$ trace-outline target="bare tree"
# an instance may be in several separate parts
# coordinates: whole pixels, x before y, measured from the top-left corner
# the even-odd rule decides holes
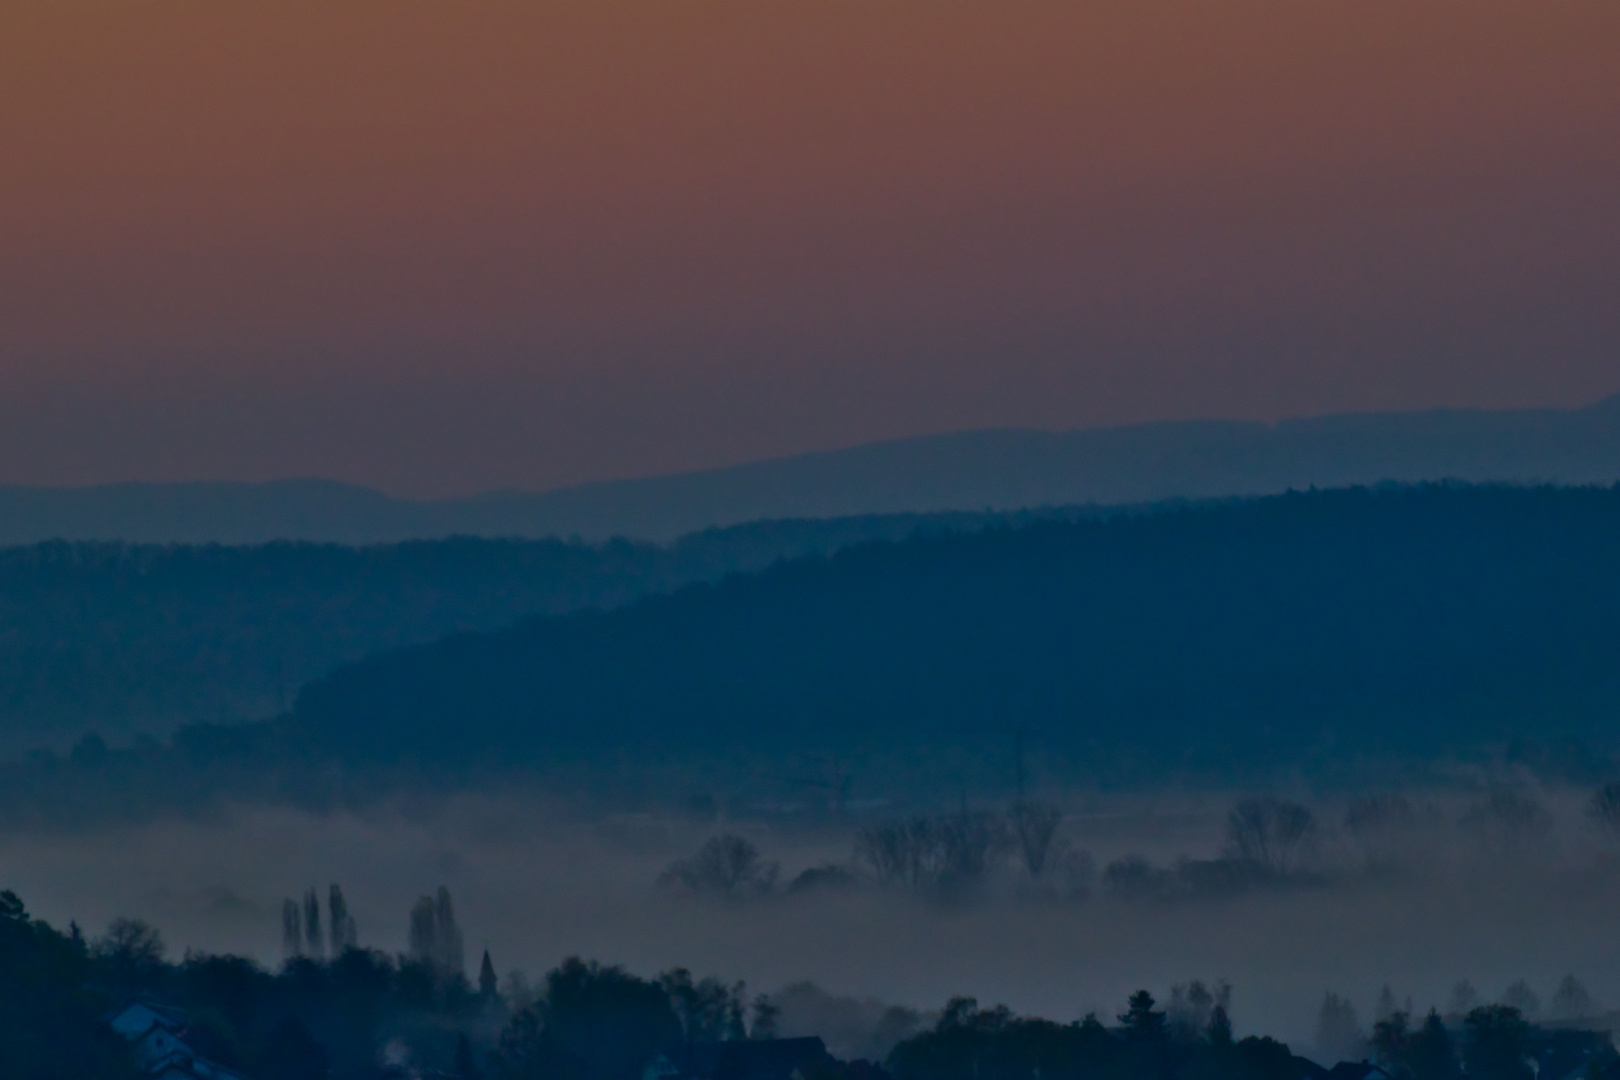
[[[1620,781],[1606,785],[1595,792],[1588,804],[1588,816],[1611,841],[1620,842]]]
[[[1273,798],[1261,798],[1241,801],[1229,811],[1226,828],[1229,855],[1261,867],[1274,874],[1284,876],[1296,870],[1299,860],[1308,850],[1316,836],[1316,823],[1311,811],[1300,804]]]
[[[1518,853],[1541,842],[1551,830],[1553,820],[1540,802],[1531,796],[1507,789],[1498,789],[1468,809],[1459,821],[1459,826],[1483,845],[1505,853]]]
[[[679,887],[694,892],[735,899],[750,895],[764,895],[774,890],[780,871],[779,865],[764,860],[755,845],[741,836],[726,834],[709,839],[694,857],[673,863],[660,878],[660,884]]]
[[[936,881],[941,868],[941,851],[935,823],[928,819],[919,817],[870,827],[862,831],[857,842],[856,852],[858,860],[867,865],[880,883],[901,885],[914,890],[920,890]]]
[[[934,819],[920,817],[869,827],[860,834],[856,846],[856,860],[867,866],[878,883],[903,887],[918,893],[967,890],[983,880],[1009,847],[1009,832],[1006,822],[997,815],[965,812]]]
[[[113,921],[105,934],[94,942],[91,952],[108,968],[117,984],[126,989],[140,984],[154,975],[162,964],[166,948],[160,932],[143,921],[120,917]]]
[[[1021,801],[1014,805],[1008,817],[1020,859],[1032,878],[1040,880],[1050,864],[1059,827],[1063,817],[1062,810],[1053,804]]]
[[[1007,835],[1004,823],[998,816],[964,813],[940,820],[935,830],[939,845],[940,885],[957,890],[971,887],[984,878],[1007,847]]]
[[[1354,841],[1369,864],[1388,864],[1398,860],[1418,823],[1419,817],[1417,810],[1408,798],[1401,794],[1385,793],[1362,796],[1352,801],[1347,808],[1344,819],[1344,830]]]

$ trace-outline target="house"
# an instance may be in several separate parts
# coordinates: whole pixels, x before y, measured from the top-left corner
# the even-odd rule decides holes
[[[189,1021],[183,1011],[166,1007],[139,1002],[123,1007],[108,1018],[109,1025],[132,1045],[132,1059],[147,1080],[245,1080],[241,1075],[204,1057],[192,1047]]]

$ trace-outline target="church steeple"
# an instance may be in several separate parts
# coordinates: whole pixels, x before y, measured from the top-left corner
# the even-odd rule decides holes
[[[487,947],[483,953],[478,979],[478,983],[481,995],[487,999],[495,998],[497,991],[497,978]]]

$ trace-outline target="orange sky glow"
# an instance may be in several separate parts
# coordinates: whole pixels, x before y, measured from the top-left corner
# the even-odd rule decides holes
[[[0,7],[0,483],[326,475],[424,495],[648,473],[928,431],[1007,424],[1065,426],[1196,416],[1275,416],[1346,409],[1577,404],[1620,389],[1620,6],[1608,1],[1395,3],[1388,0],[1143,0],[1127,3],[927,0],[584,0],[557,2],[43,0]]]

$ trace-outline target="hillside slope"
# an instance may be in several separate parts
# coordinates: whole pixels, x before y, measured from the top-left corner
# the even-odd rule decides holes
[[[1620,479],[1620,397],[1584,409],[1497,411],[1459,410],[1334,416],[1277,423],[1183,422],[1070,431],[990,430],[910,438],[696,472],[590,484],[540,493],[509,492],[438,501],[397,500],[363,488],[317,480],[256,484],[127,484],[75,489],[0,487],[0,545],[52,539],[248,543],[287,539],[358,544],[444,536],[634,538],[662,541],[702,529],[764,519],[1133,503],[1275,493],[1294,488],[1450,479],[1478,482],[1610,483]]]
[[[62,746],[89,730],[121,738],[134,733],[163,734],[187,723],[255,721],[284,709],[303,682],[371,653],[424,642],[458,631],[499,629],[525,616],[620,606],[650,593],[765,567],[778,559],[834,550],[848,544],[927,531],[980,527],[1004,518],[978,514],[759,523],[693,535],[671,545],[458,539],[363,547],[283,543],[243,547],[51,543],[0,550],[0,754],[43,744]]]
[[[1429,488],[1330,491],[1098,521],[1056,522],[863,546],[640,602],[617,611],[532,620],[499,633],[466,635],[351,665],[308,686],[294,709],[299,728],[355,763],[570,762],[907,753],[937,755],[1011,745],[1014,730],[1027,729],[1064,769],[1097,777],[1238,776],[1257,767],[1332,769],[1352,759],[1441,755],[1525,740],[1613,749],[1620,735],[1620,489]]]

